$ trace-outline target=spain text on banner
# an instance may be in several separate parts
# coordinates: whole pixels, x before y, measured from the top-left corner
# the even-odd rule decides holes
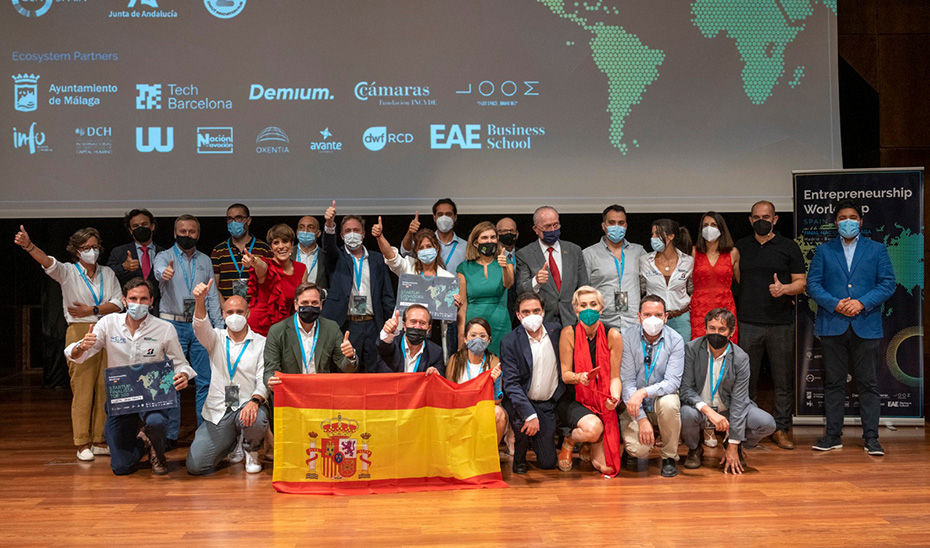
[[[278,375],[283,381],[275,390],[274,427],[275,431],[274,488],[280,492],[310,494],[360,494],[474,488],[507,487],[501,477],[494,413],[493,382],[488,372],[459,386],[438,375],[398,374],[323,375]]]

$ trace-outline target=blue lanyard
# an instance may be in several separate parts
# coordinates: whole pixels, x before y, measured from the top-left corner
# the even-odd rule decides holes
[[[468,367],[472,364],[467,360],[467,355],[466,358],[466,365],[465,370],[468,377],[467,380],[471,380],[473,377],[472,378],[470,367]],[[485,354],[482,359],[480,366],[483,366],[487,358],[487,355]]]
[[[622,279],[623,273],[625,269],[625,260],[626,254],[621,251],[621,260],[618,262],[615,256],[612,256],[615,263],[615,266],[617,270],[618,278],[618,287],[622,287]]]
[[[184,266],[184,262],[178,249],[177,245],[176,243],[173,249],[188,288],[190,294],[192,294],[193,286],[193,277],[196,270],[196,253],[191,257],[190,266],[190,275]]]
[[[227,335],[226,344],[226,354],[227,368],[230,380],[231,383],[237,370],[241,359],[249,345],[251,339],[246,340],[244,345],[237,358],[234,365],[230,362],[230,339]]]
[[[653,359],[651,364],[646,364],[646,382],[648,383],[656,366],[658,359],[664,340],[660,340],[658,345],[654,351]],[[646,344],[644,340],[642,342],[641,340],[644,359],[645,361],[646,351]]]
[[[309,364],[312,363],[319,334],[319,323],[315,321],[315,326],[313,339],[310,354],[310,359],[308,362],[306,352],[300,332],[300,327],[298,321],[298,317],[295,313],[294,318],[294,323],[298,338],[301,351],[303,372],[308,375],[309,371]]]
[[[355,284],[357,293],[361,293],[360,287],[362,278],[363,270],[363,262],[366,258],[364,254],[360,259],[356,260],[354,256],[350,255],[350,257],[353,261],[353,265],[355,277]]]
[[[319,256],[319,247],[314,255],[313,263],[309,266],[307,272],[309,277],[311,277],[312,271],[316,267]],[[298,245],[297,252],[297,262],[301,262],[300,248]]]
[[[446,266],[448,267],[449,262],[456,249],[458,244],[458,240],[454,240],[449,247],[450,247],[450,251],[445,259]]]
[[[227,239],[227,245],[229,252],[230,257],[238,273],[240,278],[242,278],[243,269],[239,265],[234,255],[232,247],[230,243],[231,239]],[[255,243],[257,239],[253,236],[251,243],[247,252],[251,253],[254,247]]]
[[[401,348],[403,353],[405,364],[407,360],[407,353],[405,343],[405,335],[401,342]],[[421,360],[423,355],[421,348],[421,352],[417,358],[413,373],[417,372]]]
[[[712,353],[710,356],[710,363],[709,367],[710,373],[711,395],[711,405],[713,405],[714,398],[718,390],[724,374],[726,362],[726,358],[731,346],[728,344],[723,356],[723,361],[721,365],[720,374],[715,385],[714,380],[713,366],[714,360]]]
[[[509,252],[511,253],[508,253],[507,262],[510,264],[515,266],[515,255],[513,252]]]
[[[99,276],[99,295],[95,293],[91,283],[87,276],[79,264],[75,263],[77,269],[83,280],[90,291],[94,302],[96,306],[100,306],[102,302],[104,290],[103,285],[103,274],[98,272]]]

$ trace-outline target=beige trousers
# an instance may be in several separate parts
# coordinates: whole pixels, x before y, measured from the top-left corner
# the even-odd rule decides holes
[[[654,411],[646,413],[648,419],[664,441],[661,453],[662,458],[672,458],[678,460],[678,447],[681,429],[680,410],[680,402],[678,394],[669,394],[655,399]],[[639,440],[639,424],[625,411],[620,415],[621,431],[626,451],[629,455],[639,458],[646,458],[652,449],[652,445],[642,445]]]
[[[106,400],[104,373],[107,363],[106,351],[104,349],[83,363],[68,362],[71,389],[73,395],[71,413],[74,445],[79,446],[89,443],[105,443],[104,428],[106,420],[105,404]],[[94,324],[88,323],[71,323],[66,331],[66,346],[81,340]]]

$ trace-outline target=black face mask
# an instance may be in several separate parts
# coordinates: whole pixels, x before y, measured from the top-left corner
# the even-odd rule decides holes
[[[192,238],[188,236],[177,236],[176,241],[177,245],[183,250],[189,250],[195,247],[198,241],[197,239]]]
[[[508,247],[514,245],[518,235],[511,233],[505,233],[499,235],[498,239],[501,244]]]
[[[708,333],[705,338],[712,348],[718,350],[726,346],[729,341],[727,337],[719,333]]]
[[[495,256],[497,252],[497,243],[493,242],[479,243],[477,247],[479,253],[484,256],[489,257]]]
[[[307,324],[312,323],[317,320],[321,313],[321,308],[313,306],[299,306],[297,310],[298,316],[300,320]]]
[[[428,332],[426,329],[418,328],[405,328],[405,336],[409,344],[413,346],[416,346],[422,343],[428,336]]]
[[[136,242],[148,242],[152,237],[152,229],[148,227],[141,226],[134,229],[131,233]]]
[[[752,223],[752,228],[757,235],[762,236],[768,235],[772,230],[773,226],[771,222],[763,219],[760,219]]]

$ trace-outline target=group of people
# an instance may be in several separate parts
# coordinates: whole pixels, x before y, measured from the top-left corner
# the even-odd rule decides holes
[[[723,435],[723,470],[740,474],[746,465],[744,451],[769,435],[779,448],[795,449],[790,433],[794,394],[794,296],[806,291],[818,304],[816,332],[824,347],[827,429],[813,449],[840,448],[847,372],[851,367],[859,386],[865,448],[872,455],[884,454],[878,439],[879,395],[875,379],[881,333],[881,305],[895,290],[894,276],[886,247],[861,235],[862,208],[852,201],[835,205],[839,237],[819,247],[807,273],[798,244],[774,231],[778,218],[773,204],[760,200],[749,211],[754,234],[735,243],[721,214],[705,213],[694,245],[688,230],[669,218],[652,222],[651,252],[627,240],[627,210],[615,204],[602,211],[601,240],[585,249],[562,239],[558,211],[545,205],[533,213],[534,242],[517,249],[517,224],[510,218],[476,224],[465,240],[456,235],[457,209],[452,199],[440,199],[432,208],[435,230],[422,227],[417,213],[398,247],[387,241],[381,217],[368,231],[363,217],[345,214],[338,225],[336,201],[324,211],[322,226],[314,215],[300,218],[296,227],[274,224],[263,241],[252,234],[249,207],[235,203],[225,212],[229,237],[212,248],[210,256],[198,250],[200,223],[193,215],[181,215],[174,222],[174,244],[166,249],[152,242],[156,219],[146,209],[132,209],[124,218],[132,242],[112,250],[106,267],[97,263],[103,250],[100,232],[90,227],[73,234],[66,249],[77,261],[67,264],[45,254],[21,227],[14,240],[61,284],[68,327],[66,349],[73,393],[72,424],[78,460],[108,454],[115,474],[132,473],[147,454],[155,474],[166,474],[165,453],[179,439],[180,409],[107,417],[103,368],[171,359],[178,390],[195,383],[198,426],[186,463],[190,474],[208,473],[226,459],[245,462],[248,473],[262,471],[258,451],[272,434],[273,389],[287,380],[277,373],[301,374],[386,372],[440,374],[460,384],[488,371],[494,379],[498,436],[512,453],[514,473],[527,473],[527,451],[532,445],[538,467],[572,470],[574,454],[608,477],[648,456],[661,437],[662,476],[676,476],[679,439],[688,447],[685,468],[701,467],[704,449]],[[427,306],[414,304],[397,311],[390,273],[458,278],[457,321],[434,321]],[[763,356],[768,353],[776,401],[771,415],[754,404]],[[377,251],[363,245],[368,232],[377,241]]]

